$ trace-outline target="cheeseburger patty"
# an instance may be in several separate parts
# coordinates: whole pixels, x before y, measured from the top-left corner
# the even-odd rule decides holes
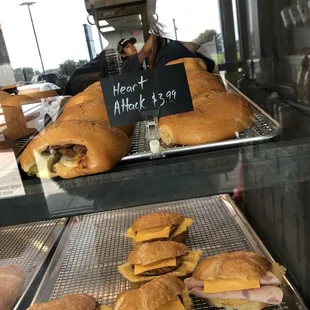
[[[142,276],[156,276],[165,274],[173,271],[178,268],[181,263],[181,259],[179,256],[176,260],[176,266],[169,267],[165,267],[152,270],[146,271],[140,274]]]

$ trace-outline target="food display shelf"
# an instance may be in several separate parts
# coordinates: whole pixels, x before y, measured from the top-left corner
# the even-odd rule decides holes
[[[238,134],[238,137],[228,140],[193,146],[167,146],[163,144],[161,146],[162,155],[185,154],[196,153],[228,147],[245,145],[245,144],[261,142],[272,139],[281,133],[281,127],[279,123],[242,93],[226,80],[227,90],[245,99],[252,108],[254,115],[254,123],[252,127]],[[133,134],[131,140],[131,149],[130,154],[122,159],[122,161],[127,161],[148,159],[152,157],[149,144],[146,138],[146,126],[145,122],[135,124]]]
[[[55,220],[32,223],[13,226],[9,226],[0,228],[0,265],[16,264],[23,269],[25,276],[25,280],[24,289],[22,295],[13,309],[18,309],[18,308],[44,263],[52,248],[63,232],[67,223],[67,219],[61,219],[59,220]]]
[[[272,260],[264,246],[243,216],[228,195],[222,195],[205,198],[201,198],[144,206],[112,211],[72,218],[61,240],[34,298],[33,303],[43,302],[66,295],[84,293],[92,295],[101,303],[105,305],[112,305],[117,294],[124,290],[129,288],[129,283],[117,272],[117,266],[125,262],[131,250],[131,242],[125,236],[126,231],[137,217],[155,210],[162,211],[177,212],[194,219],[194,223],[190,228],[190,234],[187,244],[191,250],[202,249],[205,257],[228,251],[249,250],[259,252]],[[298,294],[286,279],[282,286],[284,293],[284,302],[279,306],[273,306],[268,309],[307,309]],[[202,300],[194,298],[194,309],[213,309]]]

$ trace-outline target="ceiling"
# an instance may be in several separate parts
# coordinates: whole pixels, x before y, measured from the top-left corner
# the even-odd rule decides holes
[[[110,24],[106,26],[104,27],[110,27],[110,26],[114,27],[116,31],[128,31],[141,30],[142,28],[142,24],[138,14],[134,15],[113,18],[109,19],[106,19],[106,21]]]

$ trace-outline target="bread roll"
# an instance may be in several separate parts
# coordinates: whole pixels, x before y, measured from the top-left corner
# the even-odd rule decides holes
[[[51,301],[43,303],[35,304],[28,308],[28,310],[76,310],[80,309],[87,310],[95,310],[100,308],[98,306],[97,308],[97,303],[94,297],[84,294],[77,294],[73,295],[69,295],[64,297],[60,299],[55,299]]]
[[[113,168],[120,159],[128,153],[129,149],[129,139],[123,132],[116,128],[112,128],[104,122],[84,121],[64,121],[50,126],[43,132],[34,138],[27,146],[21,156],[20,162],[23,170],[28,173],[37,165],[35,157],[35,154],[39,155],[46,151],[51,147],[56,147],[71,151],[71,145],[80,146],[85,149],[86,147],[86,153],[82,153],[80,157],[78,155],[72,158],[74,166],[67,165],[62,160],[63,156],[50,167],[54,169],[53,174],[47,176],[59,176],[66,179],[86,175],[108,171]],[[37,175],[42,177],[39,172]]]
[[[184,308],[188,310],[192,309],[192,304],[189,295],[188,291],[185,286],[183,282],[179,279],[173,276],[162,276],[143,285],[138,289],[125,291],[118,295],[114,304],[114,310],[155,310],[171,301],[175,300],[177,296],[180,296],[183,303]]]
[[[240,279],[244,280],[257,279],[263,278],[267,272],[271,270],[272,264],[263,257],[256,253],[243,251],[238,251],[240,252],[223,253],[213,256],[207,258],[199,264],[193,275],[194,278],[203,281],[207,280],[226,279]]]
[[[182,215],[174,213],[158,212],[156,213],[150,213],[140,217],[133,223],[132,227],[134,232],[137,232],[142,230],[156,227],[177,225],[181,224],[184,219]]]
[[[236,133],[251,127],[253,123],[253,112],[246,101],[240,97],[229,93],[217,93],[211,96],[202,94],[193,101],[194,111],[161,118],[159,122],[159,129],[161,138],[165,144],[194,145],[204,144],[234,138]]]
[[[184,244],[172,241],[157,241],[150,243],[145,243],[135,248],[130,254],[128,258],[128,262],[132,264],[139,264],[146,265],[163,260],[170,258],[177,257],[184,255],[188,252],[188,247]]]
[[[98,81],[94,83],[87,87],[84,91],[84,92],[96,90],[100,89],[101,91],[101,85],[100,81]]]

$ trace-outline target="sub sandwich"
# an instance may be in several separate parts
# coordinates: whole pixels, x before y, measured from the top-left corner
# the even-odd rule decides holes
[[[188,236],[188,228],[193,224],[193,219],[185,217],[179,214],[173,213],[159,212],[155,212],[157,213],[152,213],[139,217],[127,231],[127,236],[132,239],[133,246],[135,246],[145,242],[151,242],[161,240],[171,240],[179,242],[185,242]]]
[[[150,243],[145,243],[138,246],[131,252],[128,258],[128,262],[117,267],[119,271],[126,279],[130,281],[133,287],[138,287],[145,283],[157,278],[159,276],[167,274],[183,278],[190,275],[195,269],[202,254],[202,250],[193,251],[189,251],[188,247],[181,243],[173,241],[157,241]]]
[[[69,295],[64,297],[60,299],[55,299],[51,301],[48,302],[35,304],[28,308],[28,310],[43,310],[47,309],[52,310],[70,310],[74,309],[93,310],[101,310],[100,307],[95,298],[89,295],[83,294],[75,294],[73,295]]]
[[[162,276],[143,285],[138,289],[124,291],[118,295],[114,304],[113,310],[192,310],[192,303],[187,289],[182,281],[176,277],[172,276]]]
[[[277,264],[272,264],[262,256],[252,252],[241,251],[241,252],[224,253],[214,256],[209,257],[200,263],[191,278],[185,279],[185,283],[191,294],[207,300],[210,305],[221,308],[243,310],[257,310],[262,309],[270,305],[277,305],[281,303],[283,298],[283,291],[279,286],[285,274],[285,268]]]
[[[128,153],[130,147],[128,138],[123,132],[116,128],[112,128],[104,122],[82,121],[65,121],[50,126],[31,141],[21,155],[20,161],[22,169],[31,176],[37,176],[43,178],[53,178],[59,176],[65,179],[108,171],[113,168],[120,159]]]

